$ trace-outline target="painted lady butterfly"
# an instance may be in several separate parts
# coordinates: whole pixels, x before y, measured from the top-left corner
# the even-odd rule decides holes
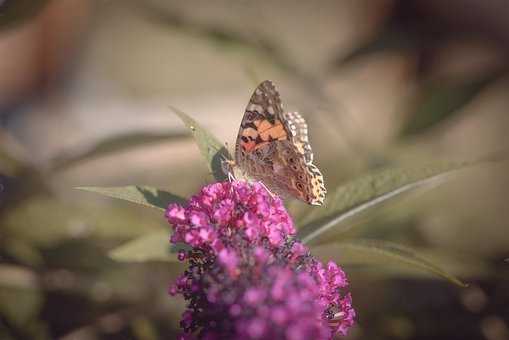
[[[256,88],[245,111],[238,134],[235,149],[235,161],[226,161],[227,172],[237,178],[243,178],[261,181],[271,192],[283,197],[293,196],[312,205],[320,205],[324,202],[326,191],[322,174],[313,163],[313,154],[308,139],[307,125],[303,117],[297,112],[284,113],[279,93],[271,81],[266,80]]]

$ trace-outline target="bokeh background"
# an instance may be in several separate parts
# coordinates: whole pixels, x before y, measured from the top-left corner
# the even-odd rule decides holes
[[[211,179],[194,143],[168,105],[179,107],[231,146],[250,95],[258,82],[269,78],[278,85],[287,109],[300,111],[308,121],[316,161],[323,171],[329,188],[386,165],[409,165],[432,160],[472,160],[509,149],[509,2],[504,0],[414,0],[269,1],[69,0],[0,0],[0,339],[172,339],[176,336],[184,301],[167,296],[167,286],[184,267],[162,261],[128,263],[115,261],[107,255],[112,249],[150,231],[169,229],[160,213],[74,190],[75,186],[147,184],[187,197]],[[378,210],[352,231],[352,237],[361,235],[405,244],[438,261],[442,267],[470,284],[466,289],[422,273],[386,264],[345,264],[358,314],[357,324],[347,339],[509,339],[509,254],[508,163],[500,162],[465,171],[445,185]],[[308,208],[292,201],[292,212],[305,213]]]

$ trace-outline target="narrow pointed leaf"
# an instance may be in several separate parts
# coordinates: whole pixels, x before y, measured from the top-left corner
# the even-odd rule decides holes
[[[211,133],[198,124],[195,120],[185,113],[178,109],[170,107],[179,117],[190,130],[197,144],[201,154],[205,159],[212,174],[216,180],[221,181],[227,178],[226,177],[222,170],[221,163],[223,159],[231,159],[231,156],[223,144]]]
[[[299,231],[300,238],[306,243],[308,243],[335,227],[335,233],[343,233],[349,230],[352,225],[353,218],[403,194],[427,186],[440,184],[454,171],[479,163],[477,162],[469,162],[457,163],[445,162],[422,167],[410,168],[395,168],[385,169],[353,180],[333,190],[322,207],[314,209],[311,213],[302,220],[303,227]]]
[[[403,264],[418,269],[423,270],[443,278],[461,287],[467,286],[457,278],[440,267],[417,253],[412,249],[405,246],[381,240],[365,239],[357,239],[348,241],[341,242],[323,245],[312,248],[313,254],[320,256],[329,256],[334,253],[338,254],[338,260],[342,263],[369,264]]]
[[[117,261],[126,262],[164,261],[175,262],[177,261],[176,253],[172,251],[169,241],[170,229],[166,230],[162,230],[150,233],[128,242],[112,250],[109,254],[111,258]]]
[[[126,186],[124,187],[77,187],[76,189],[100,194],[106,196],[123,200],[164,211],[167,207],[169,203],[182,203],[186,200],[178,196],[165,191],[150,187],[142,186]]]

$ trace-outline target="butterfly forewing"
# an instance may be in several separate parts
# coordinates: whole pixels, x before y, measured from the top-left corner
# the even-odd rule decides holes
[[[255,151],[263,146],[262,143],[266,143],[275,138],[286,138],[286,132],[281,119],[283,110],[279,94],[271,81],[266,80],[257,87],[251,97],[244,114],[239,130],[236,143],[235,156],[237,164],[242,167],[247,161],[247,154]]]

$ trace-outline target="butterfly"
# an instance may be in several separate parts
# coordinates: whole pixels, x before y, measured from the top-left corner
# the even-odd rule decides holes
[[[271,81],[265,79],[255,90],[250,99],[241,122],[235,146],[235,159],[226,165],[228,175],[238,178],[261,181],[269,191],[283,198],[294,197],[312,205],[322,205],[325,199],[326,191],[322,174],[313,163],[313,153],[308,138],[307,124],[302,116],[296,112],[284,112],[279,93]]]

